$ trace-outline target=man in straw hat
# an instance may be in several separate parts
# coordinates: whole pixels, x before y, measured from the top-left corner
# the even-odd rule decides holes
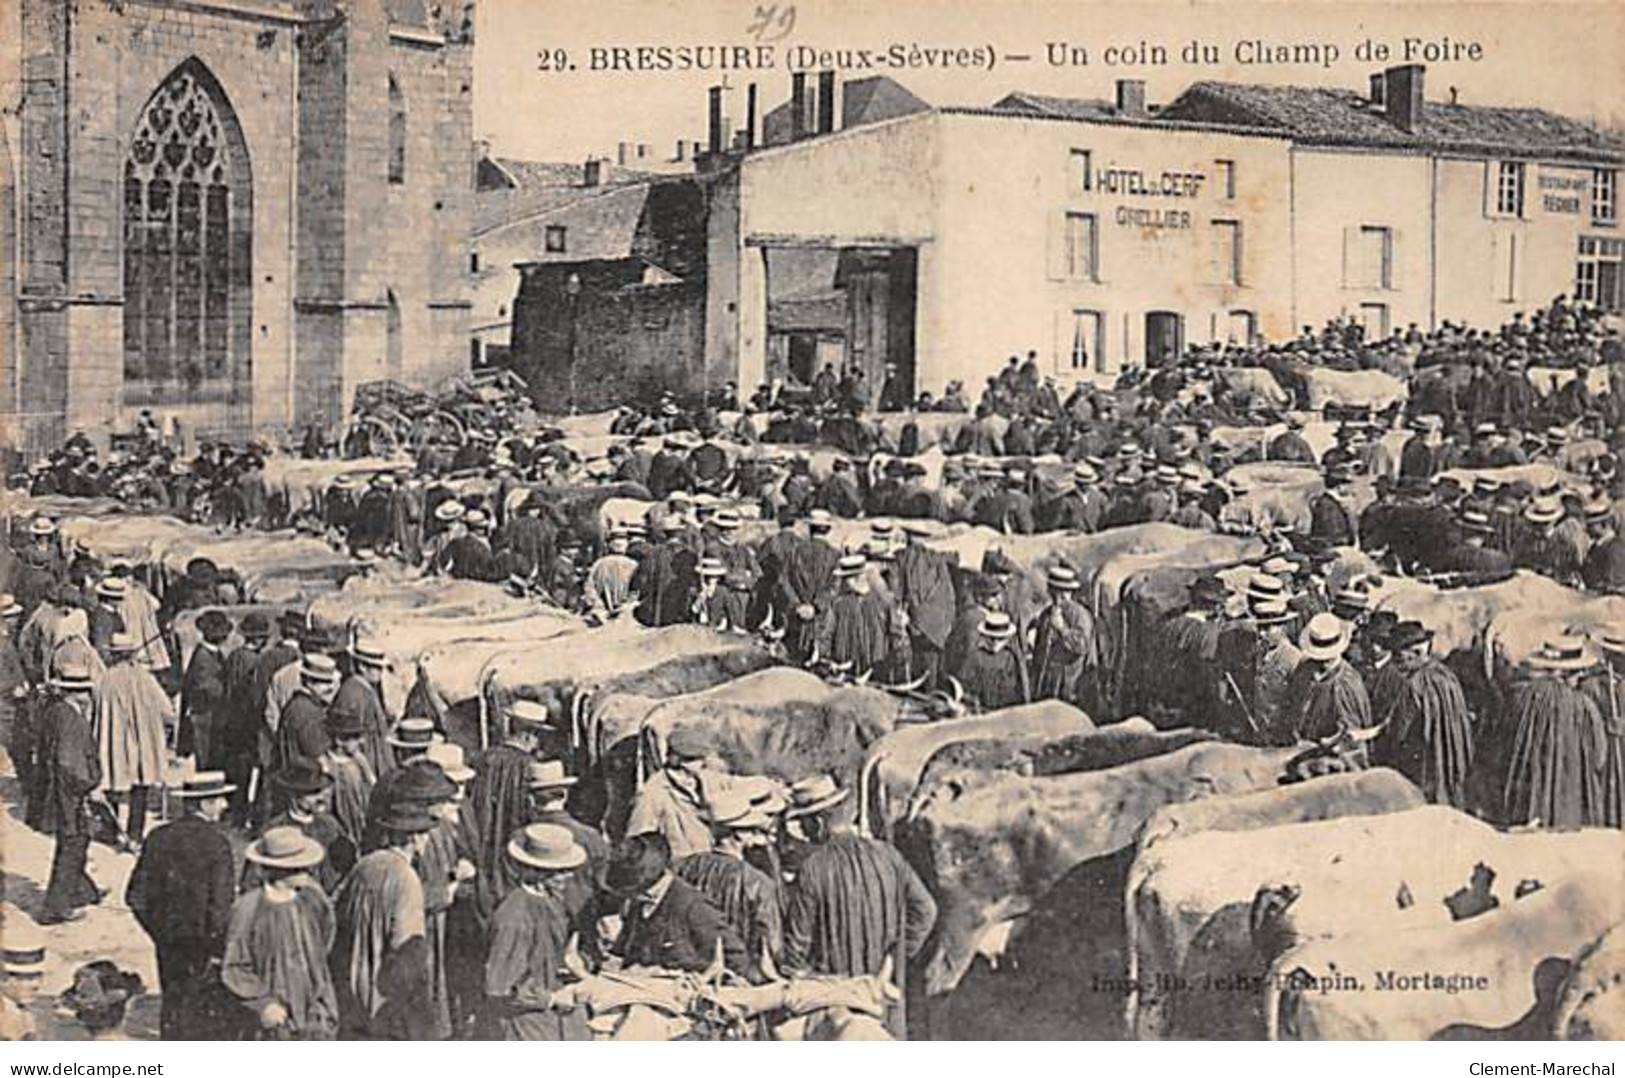
[[[324,863],[325,851],[322,843],[297,826],[272,826],[244,852],[246,861],[255,869],[260,881],[236,900],[228,923],[221,975],[223,987],[245,1007],[255,1022],[260,1040],[330,1040],[337,1036],[339,1017],[337,995],[327,960],[336,932],[334,910],[328,896],[312,874]]]
[[[929,522],[910,518],[902,523],[901,530],[905,538],[903,547],[897,552],[894,567],[895,592],[907,633],[908,679],[924,676],[927,690],[935,688],[939,680],[943,652],[953,628],[956,613],[952,569],[947,556],[925,545],[924,540],[931,534]]]
[[[675,874],[693,885],[719,910],[742,941],[753,970],[760,973],[766,957],[776,964],[782,957],[782,923],[778,883],[745,859],[747,849],[771,845],[772,819],[752,802],[751,789],[742,783],[726,783],[709,792],[705,808],[712,831],[712,848],[677,860]]]
[[[94,589],[95,605],[88,611],[89,641],[106,663],[110,660],[109,644],[114,634],[124,631],[126,627],[120,609],[126,594],[126,583],[124,578],[109,576],[103,578]]]
[[[1513,686],[1505,715],[1505,729],[1513,735],[1506,766],[1503,797],[1504,823],[1511,825],[1531,824],[1558,829],[1604,825],[1607,814],[1605,784],[1610,730],[1596,700],[1579,687],[1580,678],[1599,664],[1581,636],[1562,634],[1548,639],[1526,662],[1531,676]]]
[[[312,868],[313,876],[326,892],[332,894],[359,856],[358,847],[331,809],[331,794],[334,783],[333,777],[319,768],[303,764],[296,764],[271,776],[270,782],[278,788],[286,804],[285,810],[268,820],[264,832],[280,827],[293,827],[319,844],[323,851],[323,860]],[[259,882],[250,865],[244,869],[243,884],[247,887]]]
[[[220,824],[234,789],[221,770],[190,773],[173,793],[185,802],[184,816],[153,831],[143,845],[126,889],[126,903],[154,944],[163,1002],[160,1027],[164,1040],[210,1039],[209,1019],[194,1000],[209,965],[222,957],[231,907],[235,894],[235,868],[231,846]]]
[[[558,760],[535,761],[530,765],[529,786],[531,797],[530,822],[562,826],[587,853],[587,861],[561,892],[573,922],[592,912],[590,908],[601,885],[611,854],[610,844],[599,831],[571,815],[566,807],[570,793],[577,785],[578,779],[566,773],[563,763]],[[584,940],[592,935],[592,931],[584,931]]]
[[[485,951],[483,1036],[492,1039],[538,1041],[586,1040],[588,1033],[576,1012],[561,1014],[550,1008],[550,994],[560,986],[565,954],[575,923],[565,895],[589,858],[570,830],[555,824],[532,823],[516,831],[504,850],[518,885],[501,901],[492,918]]]
[[[389,744],[389,735],[394,723],[382,699],[382,683],[388,662],[386,654],[375,640],[364,636],[356,638],[349,650],[352,671],[344,680],[333,702],[334,707],[354,710],[361,718],[366,731],[366,754],[376,773],[381,779],[396,767],[396,757]]]
[[[69,661],[56,667],[49,685],[54,694],[45,705],[40,721],[36,756],[43,773],[41,809],[46,830],[54,833],[55,845],[40,923],[51,924],[80,919],[79,906],[99,902],[103,894],[85,872],[90,836],[90,820],[87,802],[100,784],[101,775],[93,728],[93,683],[88,665]]]
[[[1431,802],[1466,809],[1468,805],[1467,783],[1474,753],[1472,719],[1458,676],[1430,652],[1434,632],[1418,621],[1401,621],[1390,634],[1387,641],[1394,657],[1386,668],[1393,673],[1378,678],[1372,686],[1373,716],[1383,729],[1372,749],[1373,763],[1399,770],[1418,786]]]
[[[346,1038],[424,1040],[435,1013],[430,1005],[430,960],[426,929],[423,885],[413,865],[438,821],[420,807],[402,804],[379,819],[384,845],[361,858],[340,889],[336,902],[338,928],[331,954],[331,967],[338,996],[340,1035]]]
[[[606,887],[622,901],[622,930],[613,949],[627,965],[699,972],[710,967],[720,944],[727,969],[743,977],[750,972],[750,962],[741,939],[722,914],[700,891],[671,872],[673,853],[664,836],[653,832],[631,834],[615,851],[606,874]]]
[[[668,734],[663,767],[639,788],[627,820],[625,834],[653,831],[664,835],[675,859],[711,848],[711,832],[704,813],[706,764],[716,750],[709,737],[693,727],[679,727]]]
[[[787,972],[843,976],[878,975],[889,957],[897,978],[923,946],[937,919],[937,906],[928,889],[894,846],[857,834],[856,810],[848,791],[825,773],[793,784],[786,829],[812,846],[799,865],[795,882],[787,895],[784,924],[784,965]],[[900,1001],[888,1016],[888,1031],[901,1040],[906,1034],[906,1018]]]
[[[0,1041],[36,1040],[37,1030],[30,1009],[44,978],[46,963],[46,940],[43,932],[16,906],[0,906]]]
[[[1063,562],[1050,567],[1046,575],[1052,602],[1035,620],[1036,633],[1033,649],[1033,690],[1035,699],[1059,699],[1097,714],[1098,697],[1094,677],[1099,661],[1099,644],[1094,616],[1089,608],[1078,600],[1081,582],[1075,569]]]
[[[1328,612],[1314,615],[1299,634],[1298,647],[1304,658],[1293,673],[1288,688],[1284,716],[1292,740],[1320,740],[1372,726],[1370,704],[1366,689],[1358,673],[1344,658],[1350,640],[1348,626],[1334,615]]]
[[[885,601],[872,591],[864,576],[866,560],[862,553],[847,553],[840,558],[835,569],[835,592],[820,605],[814,632],[815,653],[824,662],[850,670],[855,677],[884,667],[893,647],[895,636],[903,633],[901,622]]]
[[[330,748],[329,710],[337,694],[340,678],[337,665],[331,657],[320,653],[306,653],[299,666],[300,685],[282,708],[276,735],[275,765],[278,772],[298,763],[316,766]]]
[[[125,831],[131,841],[139,844],[145,833],[149,792],[163,784],[167,728],[175,719],[174,706],[150,669],[139,660],[137,641],[122,629],[111,637],[108,648],[111,664],[95,697],[96,727],[103,790],[128,803]]]
[[[1616,595],[1625,594],[1625,538],[1613,503],[1604,500],[1587,508],[1586,515],[1591,542],[1582,569],[1582,578],[1587,590]]]
[[[1025,659],[1016,643],[1017,626],[1004,610],[992,610],[985,613],[978,628],[976,645],[970,650],[958,675],[968,697],[981,711],[992,711],[1032,701],[1031,683]]]
[[[1262,599],[1248,595],[1248,617],[1256,630],[1255,659],[1250,669],[1252,706],[1258,732],[1250,733],[1249,740],[1268,742],[1276,739],[1281,731],[1291,678],[1303,656],[1287,631],[1297,618],[1283,598]]]

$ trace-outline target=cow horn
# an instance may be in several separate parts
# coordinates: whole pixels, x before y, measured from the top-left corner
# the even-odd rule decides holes
[[[878,975],[882,991],[887,999],[894,1002],[902,998],[902,992],[894,980],[895,964],[894,955],[887,953]]]
[[[771,950],[764,939],[759,964],[760,973],[767,983],[774,983],[783,980],[772,956]]]
[[[950,687],[952,703],[957,707],[962,707],[964,702],[964,688],[962,684],[958,679],[951,675],[945,675]]]
[[[890,693],[901,695],[907,695],[919,689],[927,679],[928,673],[922,673],[919,677],[911,681],[897,685],[884,685],[877,686]]]
[[[867,686],[873,675],[873,669],[872,667],[859,674],[854,680],[855,684],[861,686]]]
[[[570,935],[563,957],[563,964],[566,970],[577,980],[584,980],[590,975],[579,951],[579,932]]]
[[[1367,728],[1356,728],[1347,732],[1349,738],[1357,744],[1363,744],[1373,741],[1382,734],[1389,722],[1385,722],[1375,727]]]

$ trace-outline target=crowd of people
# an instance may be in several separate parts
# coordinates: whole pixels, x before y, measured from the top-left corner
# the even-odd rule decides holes
[[[1625,473],[1618,462],[1625,351],[1601,316],[1561,300],[1489,334],[1449,325],[1372,342],[1343,322],[1277,347],[1211,348],[1110,390],[1082,384],[1064,397],[1029,359],[1012,358],[971,409],[957,386],[916,411],[965,411],[937,480],[920,459],[926,424],[910,421],[884,454],[863,385],[825,373],[793,401],[778,387],[622,411],[614,430],[643,437],[584,460],[561,431],[472,430],[453,454],[428,444],[415,463],[334,482],[313,505],[289,505],[265,485],[263,451],[214,445],[184,461],[152,429],[115,461],[78,436],[31,475],[33,492],[117,497],[242,528],[302,526],[365,558],[393,558],[432,574],[488,582],[601,623],[690,624],[771,640],[788,661],[838,679],[952,692],[979,712],[1056,698],[1104,721],[1136,713],[1257,745],[1333,744],[1338,767],[1394,766],[1430,797],[1508,825],[1625,826],[1625,624],[1547,639],[1522,668],[1491,673],[1434,649],[1435,629],[1372,602],[1382,575],[1477,587],[1529,570],[1588,594],[1625,594]],[[86,848],[100,831],[139,854],[125,900],[156,948],[166,1038],[494,1037],[552,1039],[586,1036],[580,1017],[549,1006],[564,970],[613,963],[703,972],[717,962],[749,982],[790,974],[862,976],[917,953],[936,920],[932,894],[892,845],[858,834],[853,793],[825,774],[791,784],[718,774],[717,746],[678,731],[618,835],[572,813],[577,782],[552,735],[562,718],[527,700],[507,707],[503,742],[470,757],[427,717],[390,715],[379,686],[386,657],[369,639],[338,640],[292,609],[276,624],[256,613],[231,622],[207,565],[159,600],[128,568],[65,557],[51,520],[38,518],[12,540],[12,595],[1,597],[0,701],[31,824],[56,836],[42,922],[70,922],[105,894],[85,872]],[[1109,653],[1079,566],[1051,560],[1041,587],[995,543],[977,565],[961,565],[931,542],[955,523],[1059,539],[1149,522],[1262,540],[1241,586],[1198,572],[1129,661]],[[1295,396],[1304,366],[1388,371],[1411,385],[1408,405],[1336,409],[1330,449],[1312,447],[1301,407],[1273,413],[1226,370],[1263,368]],[[1233,470],[1259,458],[1314,469],[1321,479],[1302,530],[1255,512]],[[182,670],[153,661],[152,646],[178,612],[199,608],[200,643]],[[568,508],[593,490],[652,502],[645,513],[605,528]],[[1543,462],[1565,479],[1541,484],[1456,472]],[[1212,434],[1228,423],[1281,428],[1241,451]],[[148,830],[150,800],[162,785],[186,807],[182,817]],[[1577,375],[1542,395],[1523,373],[1530,363]],[[1334,582],[1329,566],[1353,549],[1376,568]],[[197,762],[178,787],[164,769],[172,753]],[[831,541],[839,526],[868,517],[862,541]],[[752,442],[809,445],[777,455],[749,451]],[[240,870],[228,830],[250,837]],[[840,450],[824,472],[815,443]]]

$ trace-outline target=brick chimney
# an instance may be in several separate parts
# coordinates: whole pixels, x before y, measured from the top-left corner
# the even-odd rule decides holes
[[[602,179],[601,169],[603,164],[597,157],[589,157],[583,164],[583,186],[587,188],[595,188],[601,185]]]
[[[836,86],[836,74],[833,70],[819,73],[817,109],[817,134],[830,134],[834,129]]]
[[[1385,81],[1386,113],[1389,119],[1395,126],[1408,133],[1414,133],[1421,124],[1424,107],[1424,66],[1420,64],[1407,64],[1387,69],[1384,74]]]
[[[807,107],[808,101],[806,72],[792,72],[791,103],[791,141],[799,141],[807,136]]]
[[[1385,105],[1386,74],[1381,71],[1370,75],[1369,84],[1370,82],[1369,102],[1372,106],[1381,107]]]
[[[1147,114],[1144,80],[1134,79],[1118,79],[1115,85],[1116,89],[1115,100],[1117,114],[1129,118],[1145,118]]]
[[[746,120],[745,131],[745,150],[754,149],[757,143],[758,133],[758,85],[753,82],[748,85],[747,94]]]
[[[622,141],[617,143],[617,153],[616,162],[619,167],[627,167],[630,158],[631,146],[628,142]]]
[[[680,139],[676,142],[674,161],[679,162],[684,162],[687,158],[688,141]]]

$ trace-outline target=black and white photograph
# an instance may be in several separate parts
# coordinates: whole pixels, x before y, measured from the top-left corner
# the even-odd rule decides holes
[[[1290,1061],[1340,1074],[1611,1075],[1625,1035],[1625,3],[895,0],[0,0],[0,1041],[8,1075],[198,1076],[601,1066],[611,1048],[504,1051],[489,1042],[1123,1041],[1097,1057],[905,1053],[949,1074],[1099,1068],[1225,1074],[1287,1061],[1286,1048],[1201,1044],[1174,1058],[1145,1042],[1479,1042],[1363,1063],[1335,1046]],[[248,1049],[219,1042],[487,1042],[456,1049]],[[724,1049],[660,1049],[643,1063],[730,1066]],[[768,1052],[826,1074],[833,1058],[782,1044]]]

